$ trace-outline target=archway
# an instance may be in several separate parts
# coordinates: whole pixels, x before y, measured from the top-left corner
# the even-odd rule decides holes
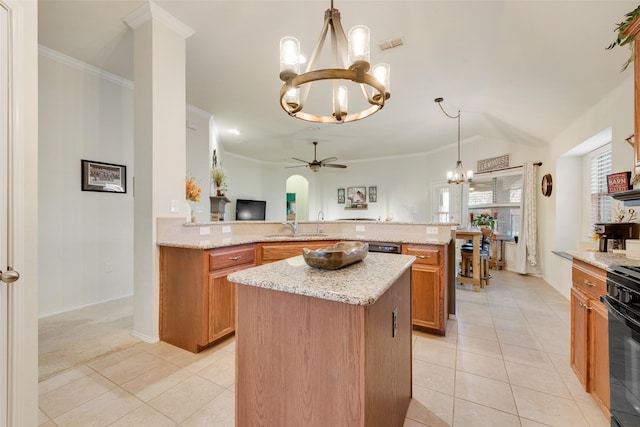
[[[286,199],[287,203],[287,219],[290,220],[296,219],[299,221],[308,221],[309,217],[309,182],[305,177],[298,175],[291,175],[286,182],[286,191],[287,195]]]

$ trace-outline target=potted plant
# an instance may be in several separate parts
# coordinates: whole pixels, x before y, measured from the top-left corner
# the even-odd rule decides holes
[[[494,228],[495,222],[494,218],[490,215],[486,213],[483,213],[474,218],[474,219],[472,223],[473,226],[478,227],[486,226],[492,229]]]
[[[617,24],[615,31],[617,32],[617,39],[606,48],[608,49],[612,49],[616,46],[621,46],[628,45],[631,52],[630,56],[620,69],[623,71],[634,61],[634,42],[635,35],[626,33],[631,25],[640,15],[640,5],[637,8],[625,15],[625,20]]]
[[[216,187],[217,196],[223,196],[222,186],[226,177],[226,176],[223,170],[219,167],[216,167],[212,169],[211,174],[211,178],[214,183]]]

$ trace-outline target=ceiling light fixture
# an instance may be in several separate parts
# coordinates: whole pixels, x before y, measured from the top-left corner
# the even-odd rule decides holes
[[[447,181],[451,184],[462,184],[466,182],[471,182],[473,175],[472,170],[467,170],[466,175],[460,158],[460,121],[461,113],[459,109],[458,110],[457,115],[453,116],[447,113],[442,106],[443,98],[439,97],[434,100],[446,116],[452,119],[457,119],[457,160],[455,170],[447,172]]]
[[[374,66],[371,74],[369,59],[370,53],[369,28],[363,25],[356,26],[349,30],[348,42],[341,24],[340,12],[333,8],[333,0],[331,0],[331,8],[325,11],[324,23],[319,40],[304,73],[300,75],[300,43],[296,38],[287,36],[280,40],[280,79],[284,82],[280,91],[280,104],[284,111],[291,116],[307,121],[325,123],[342,123],[354,121],[367,117],[381,109],[390,97],[390,65],[382,63]],[[333,80],[333,111],[332,115],[313,114],[303,111],[312,83],[323,80]],[[354,113],[348,114],[348,98],[347,87],[339,84],[340,80],[350,81],[360,84],[365,99],[371,106]],[[315,69],[317,60],[320,55],[329,29],[331,33],[331,55],[333,68],[325,69]]]

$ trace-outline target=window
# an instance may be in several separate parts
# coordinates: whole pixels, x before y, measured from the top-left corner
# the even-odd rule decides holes
[[[589,186],[590,216],[589,231],[592,231],[595,223],[606,222],[611,222],[611,197],[607,192],[607,174],[611,174],[611,145],[610,143],[586,155],[589,171],[590,179]]]
[[[514,174],[481,178],[475,177],[470,186],[468,208],[469,206],[469,213],[475,216],[483,213],[487,213],[493,216],[495,223],[494,228],[497,233],[504,236],[513,236],[518,230],[520,219],[520,205],[522,193],[522,173],[519,171]]]
[[[450,213],[450,190],[448,184],[444,184],[440,185],[434,185],[432,192],[434,198],[433,201],[433,206],[435,206],[434,221],[444,223],[449,222],[451,218]]]

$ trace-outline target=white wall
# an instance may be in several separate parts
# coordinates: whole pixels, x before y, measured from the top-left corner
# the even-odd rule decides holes
[[[186,115],[187,120],[186,127],[186,168],[187,176],[195,178],[195,182],[202,189],[200,202],[192,204],[195,210],[196,218],[196,222],[205,222],[210,221],[210,203],[211,187],[210,170],[211,166],[210,133],[210,114],[204,111],[191,106],[187,106]]]
[[[612,133],[612,168],[616,171],[633,170],[633,152],[623,139],[633,133],[634,123],[633,95],[634,91],[632,70],[628,70],[629,77],[606,97],[580,116],[561,133],[549,143],[548,162],[543,169],[552,173],[557,183],[551,196],[540,205],[539,217],[544,218],[541,228],[541,255],[543,259],[543,276],[546,281],[568,298],[570,294],[571,263],[551,252],[555,250],[578,249],[580,231],[576,229],[576,223],[580,223],[579,214],[580,209],[581,203],[571,204],[575,199],[575,194],[581,194],[582,188],[581,170],[576,159],[566,159],[575,152],[575,148],[610,126]],[[572,178],[573,172],[580,174]],[[574,197],[565,198],[573,193]]]
[[[65,57],[52,60],[54,52],[41,48],[39,59],[39,142],[38,150],[39,172],[39,206],[38,211],[39,243],[39,315],[42,316],[133,294],[133,191],[132,187],[133,165],[132,88],[107,75],[99,76],[100,72]],[[127,165],[127,194],[102,193],[81,191],[81,159]],[[109,263],[114,271],[106,272]]]

